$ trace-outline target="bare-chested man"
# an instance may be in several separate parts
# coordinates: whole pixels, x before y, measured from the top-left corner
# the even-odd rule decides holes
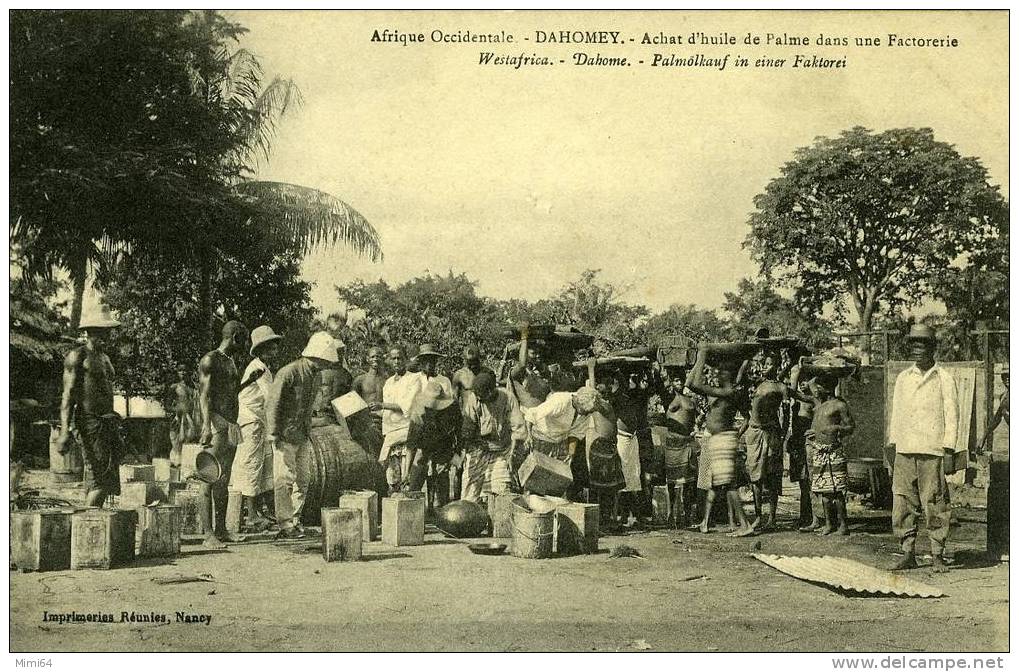
[[[701,344],[687,386],[690,390],[709,397],[709,406],[706,419],[706,428],[710,435],[702,452],[699,468],[698,485],[707,491],[703,519],[699,529],[704,533],[708,533],[713,505],[719,493],[728,501],[731,515],[740,526],[730,534],[734,536],[748,536],[756,533],[743,511],[737,488],[737,466],[738,439],[734,418],[739,410],[747,411],[745,390],[741,387],[748,361],[739,358],[725,357],[722,352],[726,347],[707,344]],[[717,386],[708,384],[704,370],[710,355],[717,359]]]
[[[837,378],[821,374],[810,382],[810,391],[814,401],[814,414],[811,428],[806,434],[808,449],[812,457],[813,492],[822,496],[825,520],[825,525],[819,530],[819,534],[830,534],[837,530],[842,535],[849,535],[845,494],[848,488],[847,464],[842,439],[854,432],[855,422],[847,403],[836,395]]]
[[[354,378],[351,388],[370,406],[383,403],[383,389],[388,376],[384,363],[385,356],[382,348],[376,346],[369,349],[367,357],[368,369]],[[377,428],[381,433],[382,421],[382,410],[372,412],[372,416]]]
[[[816,513],[815,500],[811,490],[811,465],[806,446],[806,434],[813,424],[814,410],[814,402],[808,390],[802,390],[807,381],[801,381],[801,367],[797,365],[792,368],[790,380],[790,417],[788,433],[786,439],[786,451],[789,456],[789,479],[799,484],[800,492],[800,512],[798,526],[799,532],[811,532],[821,527],[821,522]]]
[[[631,512],[637,526],[645,525],[650,514],[646,477],[651,469],[650,460],[653,450],[650,439],[650,426],[647,413],[648,401],[660,389],[660,376],[655,368],[647,376],[634,376],[626,371],[617,371],[609,388],[604,395],[614,410],[617,420],[617,449],[621,459],[625,483],[619,499],[619,508],[622,521],[625,525]]]
[[[769,529],[775,526],[777,504],[782,485],[783,457],[783,438],[781,430],[781,410],[783,402],[788,398],[788,387],[777,379],[781,359],[777,351],[768,349],[761,354],[759,374],[760,381],[754,390],[751,400],[750,417],[740,438],[740,446],[745,451],[747,467],[753,491],[756,517],[754,527],[758,529]],[[762,501],[767,503],[767,513],[761,518]]]
[[[87,496],[86,504],[90,506],[102,506],[108,496],[120,494],[119,463],[123,448],[120,433],[120,418],[113,410],[113,386],[114,368],[104,348],[111,329],[121,325],[109,315],[108,309],[103,308],[99,314],[86,316],[81,320],[81,327],[86,333],[86,343],[72,350],[65,358],[64,363],[60,434],[57,440],[59,453],[65,453],[69,447],[72,418],[81,443],[83,458],[92,473],[91,480],[86,483]]]
[[[470,346],[465,349],[464,360],[464,366],[457,370],[453,375],[451,379],[454,395],[459,400],[462,398],[465,391],[471,390],[475,376],[484,371],[491,373],[494,377],[494,372],[482,365],[480,349],[474,346]]]
[[[249,330],[239,321],[229,321],[223,326],[220,346],[205,355],[199,362],[199,402],[202,418],[201,445],[218,460],[222,470],[220,479],[214,483],[204,485],[209,505],[199,510],[206,532],[205,547],[222,548],[225,541],[235,541],[240,539],[226,530],[226,511],[231,468],[240,438],[240,429],[237,423],[239,411],[238,393],[240,386],[239,372],[233,357],[246,350]]]

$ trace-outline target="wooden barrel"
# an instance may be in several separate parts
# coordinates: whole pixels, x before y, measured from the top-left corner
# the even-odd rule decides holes
[[[308,490],[302,516],[302,522],[307,525],[319,525],[321,520],[321,509],[337,506],[341,491],[374,489],[374,473],[370,459],[360,445],[351,439],[348,430],[335,424],[311,428],[311,448],[308,463]]]
[[[60,430],[57,426],[51,430],[50,436],[49,451],[50,469],[53,481],[59,483],[82,482],[84,475],[84,465],[80,447],[73,434],[66,445],[66,452],[60,453],[57,446],[57,441],[60,435]]]

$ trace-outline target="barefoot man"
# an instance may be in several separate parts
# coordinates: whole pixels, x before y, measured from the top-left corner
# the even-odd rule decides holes
[[[783,403],[788,397],[786,385],[778,381],[780,357],[777,351],[769,349],[762,353],[760,373],[761,379],[752,396],[749,422],[740,438],[741,443],[746,455],[747,467],[750,477],[757,517],[753,525],[755,529],[766,530],[775,526],[777,504],[782,485],[783,457],[783,444],[780,423],[780,412]],[[767,503],[767,513],[761,518],[762,503]]]
[[[718,346],[704,343],[699,349],[687,387],[694,392],[709,397],[709,405],[705,426],[710,434],[701,455],[701,462],[707,461],[705,467],[707,494],[700,531],[708,533],[713,505],[718,495],[723,495],[730,507],[731,515],[735,515],[739,525],[731,536],[749,536],[755,533],[743,510],[736,485],[738,440],[735,424],[735,417],[745,395],[740,385],[746,366],[746,361],[738,357],[726,357],[722,350],[732,346]],[[716,386],[709,385],[706,379],[705,372],[708,357],[714,355],[719,359],[717,371],[718,381]]]
[[[892,482],[893,502],[892,515],[893,531],[900,538],[904,556],[894,569],[916,568],[915,547],[917,532],[916,517],[922,508],[927,525],[933,561],[933,572],[948,572],[943,556],[950,526],[950,512],[944,468],[944,455],[954,453],[957,438],[958,418],[957,392],[953,376],[935,363],[934,357],[936,342],[934,331],[926,325],[913,325],[909,332],[910,351],[916,363],[898,375],[895,384],[889,434],[889,448],[895,451]]]
[[[788,434],[786,440],[786,451],[789,456],[789,479],[798,483],[800,491],[800,512],[798,524],[798,532],[810,532],[821,528],[821,522],[815,511],[812,484],[810,462],[806,447],[806,432],[812,427],[814,412],[814,401],[803,387],[807,381],[801,381],[801,367],[797,365],[792,368],[790,383],[791,396],[789,411],[790,417]]]
[[[819,530],[819,534],[827,535],[836,531],[843,536],[849,534],[845,495],[848,489],[848,468],[842,439],[851,434],[855,428],[855,422],[847,403],[836,395],[837,378],[829,374],[822,374],[813,379],[809,386],[814,405],[813,420],[810,428],[806,433],[807,450],[811,457],[812,491],[821,497],[825,520],[824,526]]]
[[[123,447],[119,432],[120,418],[113,410],[113,384],[114,368],[103,348],[111,330],[121,324],[109,315],[109,311],[104,307],[98,314],[82,317],[81,328],[86,332],[86,343],[68,353],[64,361],[63,390],[61,409],[61,428],[57,443],[58,450],[62,454],[68,450],[72,419],[81,443],[83,459],[92,473],[92,480],[86,483],[86,505],[101,507],[108,496],[120,494],[119,462]]]
[[[229,321],[223,326],[221,342],[218,348],[207,353],[199,362],[199,402],[202,418],[202,428],[200,442],[206,451],[212,454],[222,467],[219,480],[212,484],[204,483],[203,489],[210,506],[203,506],[200,511],[203,526],[206,531],[205,547],[222,548],[225,541],[239,540],[226,530],[226,512],[231,468],[240,439],[238,394],[240,385],[239,374],[233,357],[245,350],[248,339],[248,329],[239,321]]]

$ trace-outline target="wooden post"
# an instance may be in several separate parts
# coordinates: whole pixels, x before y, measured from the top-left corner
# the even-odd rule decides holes
[[[970,332],[971,335],[982,337],[982,343],[985,372],[985,411],[984,428],[989,424],[995,412],[994,383],[994,363],[991,348],[991,334],[1008,334],[1010,330],[998,330],[988,329],[981,323],[982,327]],[[986,449],[987,453],[993,453],[993,432],[987,435]]]
[[[984,360],[985,370],[985,424],[989,423],[995,412],[994,387],[994,365],[990,345],[990,331],[985,331],[983,335]],[[986,451],[993,453],[993,431],[987,438]]]

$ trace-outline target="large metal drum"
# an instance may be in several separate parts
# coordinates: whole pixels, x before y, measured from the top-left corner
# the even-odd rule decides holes
[[[322,507],[336,507],[342,490],[372,490],[374,485],[374,471],[369,457],[359,444],[352,440],[346,428],[336,424],[313,427],[310,433],[311,447],[308,463],[308,490],[301,521],[307,525],[320,525]]]

